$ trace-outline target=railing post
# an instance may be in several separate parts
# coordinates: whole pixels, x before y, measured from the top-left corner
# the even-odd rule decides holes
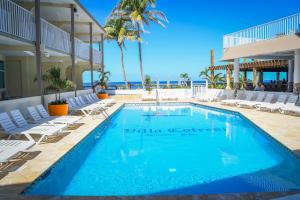
[[[41,96],[41,101],[43,105],[44,103],[44,96],[42,75],[41,56],[41,25],[40,6],[40,0],[35,0],[35,16],[36,40],[35,44],[36,52],[36,65],[38,90],[38,95]]]
[[[71,51],[71,65],[72,63],[71,70],[71,78],[72,82],[76,84],[76,74],[75,57],[75,25],[74,16],[75,8],[73,4],[70,5],[71,17],[71,31],[70,35]],[[76,86],[75,88],[75,95],[76,93]]]
[[[90,54],[89,58],[90,56],[90,62],[91,78],[91,86],[93,90],[93,92],[95,92],[94,90],[93,83],[94,85],[93,74],[93,29],[91,21],[89,24],[89,28],[90,42],[90,48],[89,50]]]
[[[101,70],[104,71],[104,35],[102,32],[101,37],[101,57],[102,55],[101,62]]]

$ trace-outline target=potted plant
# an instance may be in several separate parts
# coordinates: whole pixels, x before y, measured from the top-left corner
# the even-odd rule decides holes
[[[61,95],[60,95],[62,91],[66,91],[68,89],[74,88],[75,86],[72,82],[66,79],[61,79],[61,72],[60,68],[56,67],[53,67],[48,70],[46,74],[43,75],[43,80],[48,84],[45,88],[45,93],[51,92],[55,92],[55,101],[49,102],[48,105],[48,111],[51,116],[60,116],[67,115],[68,113],[68,105],[66,100],[65,99],[61,99]]]
[[[99,80],[98,84],[97,82],[97,87],[101,87],[100,88],[97,92],[97,95],[99,99],[105,99],[109,97],[105,90],[109,87],[107,87],[108,80],[109,82],[110,72],[108,71],[100,71]]]
[[[150,94],[152,90],[152,84],[151,77],[148,75],[146,75],[145,78],[145,88],[148,92]]]

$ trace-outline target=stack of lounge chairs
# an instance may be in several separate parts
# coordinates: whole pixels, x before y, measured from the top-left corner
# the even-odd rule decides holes
[[[198,97],[196,97],[197,100],[201,102],[211,102],[218,101],[224,98],[226,95],[223,90],[207,90],[205,93]]]
[[[285,114],[300,115],[300,108],[297,104],[299,97],[300,96],[292,94],[286,93],[282,93],[277,96],[277,99],[275,93],[257,92],[247,92],[243,95],[239,95],[235,98],[223,100],[222,99],[221,104],[225,105],[236,106],[246,108],[250,108],[260,110],[258,111],[279,112]]]
[[[100,113],[105,114],[103,115],[107,116],[107,113],[105,111],[108,107],[116,103],[114,99],[111,99],[99,100],[96,94],[87,94],[87,95],[69,98],[68,97],[67,101],[69,105],[69,109],[71,113],[78,112],[86,116],[92,115]]]

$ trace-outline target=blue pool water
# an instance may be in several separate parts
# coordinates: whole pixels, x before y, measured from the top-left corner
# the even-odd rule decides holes
[[[214,194],[240,192],[275,192],[300,189],[300,164],[298,159],[290,152],[242,116],[236,113],[188,104],[176,104],[167,106],[141,105],[126,105],[112,117],[112,121],[100,126],[41,177],[30,187],[24,193],[28,195],[65,195],[88,196],[167,195],[190,194]]]

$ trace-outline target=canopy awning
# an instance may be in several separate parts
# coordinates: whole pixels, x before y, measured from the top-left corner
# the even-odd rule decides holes
[[[240,70],[243,71],[251,71],[254,67],[256,70],[265,71],[281,71],[279,70],[286,71],[288,68],[288,61],[286,60],[268,60],[264,61],[258,61],[243,63],[240,64]],[[230,69],[231,71],[234,67],[234,65],[232,64],[227,64],[229,65],[225,65],[213,66],[209,67],[209,70],[225,70]]]

